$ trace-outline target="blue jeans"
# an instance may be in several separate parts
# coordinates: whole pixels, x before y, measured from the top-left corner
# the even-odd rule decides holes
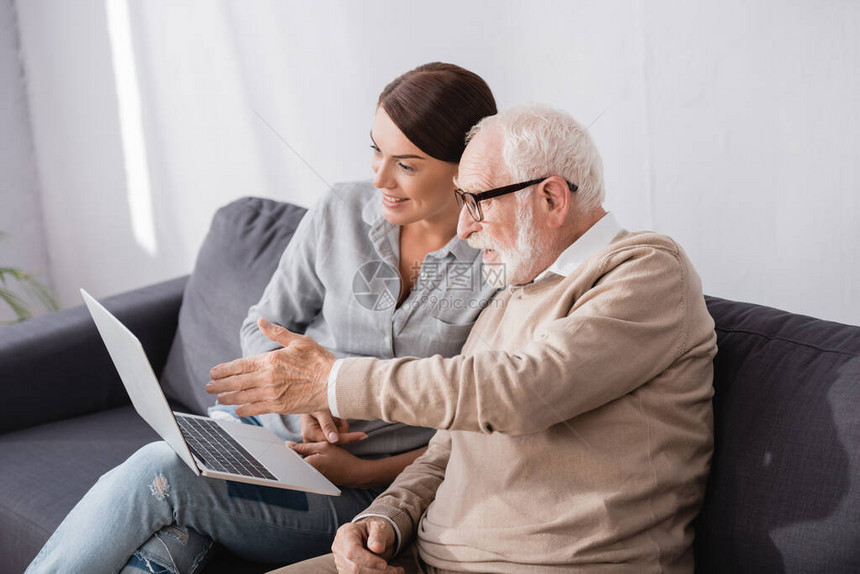
[[[126,461],[101,477],[64,520],[28,568],[26,574],[62,572],[166,572],[181,574],[197,572],[203,565],[214,540],[244,558],[264,562],[291,563],[329,552],[337,528],[369,505],[382,489],[342,489],[342,496],[334,497],[199,477],[162,441],[142,447]]]

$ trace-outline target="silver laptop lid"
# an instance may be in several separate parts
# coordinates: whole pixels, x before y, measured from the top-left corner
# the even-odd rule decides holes
[[[199,476],[201,473],[186,443],[138,338],[85,290],[81,289],[82,296],[99,331],[136,411],[173,449]]]

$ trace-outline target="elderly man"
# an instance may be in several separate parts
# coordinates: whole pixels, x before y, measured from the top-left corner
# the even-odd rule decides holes
[[[474,128],[459,168],[458,194],[463,204],[457,234],[483,250],[486,264],[503,264],[509,287],[498,296],[503,303],[483,311],[459,357],[385,360],[358,358],[337,360],[312,341],[262,321],[263,332],[284,346],[278,360],[243,359],[214,368],[209,386],[223,404],[243,404],[238,413],[331,411],[338,417],[381,419],[440,429],[425,452],[359,518],[339,530],[331,555],[286,568],[291,572],[365,572],[692,572],[692,522],[702,502],[712,448],[712,364],[716,340],[697,274],[680,246],[664,235],[625,232],[603,208],[602,161],[586,130],[565,113],[528,105],[485,119]]]

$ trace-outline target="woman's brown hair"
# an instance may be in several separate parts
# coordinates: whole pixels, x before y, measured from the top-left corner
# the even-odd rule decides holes
[[[382,107],[394,123],[413,144],[432,157],[447,162],[458,163],[465,148],[465,137],[471,127],[484,117],[498,113],[491,89],[480,76],[453,64],[435,62],[420,66],[400,76],[387,85],[380,95],[378,105]]]

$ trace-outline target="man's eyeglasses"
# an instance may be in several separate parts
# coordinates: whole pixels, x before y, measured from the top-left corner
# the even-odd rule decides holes
[[[476,193],[467,192],[457,187],[454,191],[460,209],[465,204],[474,220],[477,222],[483,221],[483,214],[480,205],[481,201],[497,197],[524,189],[528,187],[542,182],[551,176],[544,177],[502,187],[482,192]],[[574,183],[566,182],[571,192],[575,192],[579,189]]]

